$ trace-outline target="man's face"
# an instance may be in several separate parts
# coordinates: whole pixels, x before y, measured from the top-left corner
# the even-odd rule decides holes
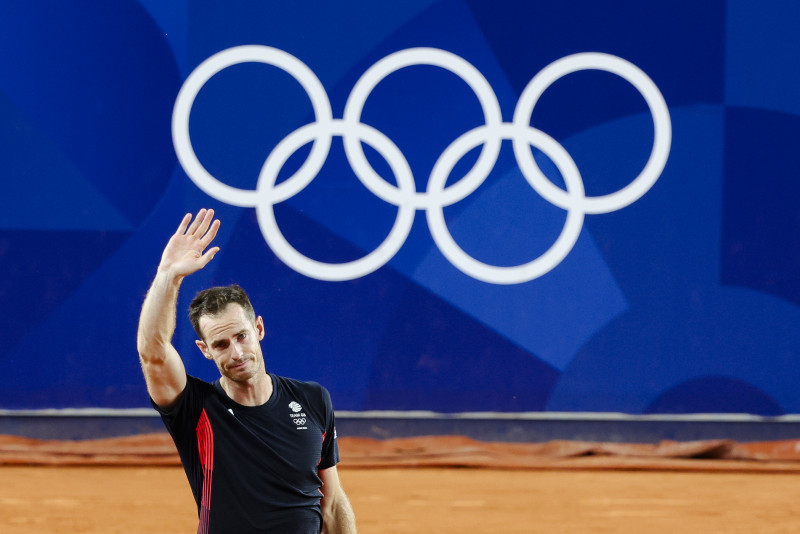
[[[200,318],[199,324],[205,340],[197,340],[196,344],[207,358],[214,361],[222,376],[237,382],[246,382],[264,369],[263,355],[261,349],[260,342],[264,337],[263,319],[259,316],[254,322],[247,315],[243,308],[237,304],[230,304],[222,312],[215,316],[205,315]]]

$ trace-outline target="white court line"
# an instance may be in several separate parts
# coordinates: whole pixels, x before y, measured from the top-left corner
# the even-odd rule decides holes
[[[789,414],[778,416],[763,416],[748,414],[709,413],[705,414],[663,414],[637,415],[609,412],[478,412],[444,413],[429,411],[384,411],[380,410],[364,411],[344,411],[336,411],[336,417],[343,419],[380,419],[455,420],[562,421],[650,422],[747,422],[794,423],[800,422],[800,414]],[[101,408],[65,408],[59,409],[16,410],[0,409],[0,417],[158,417],[158,413],[152,408],[135,408],[123,409]]]

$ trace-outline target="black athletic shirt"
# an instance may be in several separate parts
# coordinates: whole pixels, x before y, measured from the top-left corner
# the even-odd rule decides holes
[[[217,381],[212,384],[187,375],[187,386],[173,405],[165,410],[155,405],[175,443],[198,507],[198,534],[258,534],[263,533],[320,534],[322,521],[319,503],[321,497],[319,471],[336,465],[339,460],[334,423],[334,414],[329,394],[325,388],[315,382],[304,382],[270,374],[274,388],[271,397],[264,405],[253,407],[239,405],[230,399]]]

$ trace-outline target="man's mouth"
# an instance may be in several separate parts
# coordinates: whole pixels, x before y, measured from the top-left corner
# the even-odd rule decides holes
[[[245,359],[233,365],[229,365],[228,368],[230,370],[238,370],[245,366],[249,361],[249,359]]]

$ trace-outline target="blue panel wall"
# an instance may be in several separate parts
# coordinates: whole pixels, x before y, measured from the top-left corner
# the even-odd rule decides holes
[[[120,0],[115,2],[20,0],[0,4],[0,311],[0,409],[149,406],[134,344],[138,313],[164,245],[184,213],[211,206],[222,220],[217,258],[183,284],[175,343],[191,374],[213,380],[217,369],[200,355],[184,311],[195,292],[210,285],[242,284],[268,327],[264,350],[270,371],[326,384],[339,410],[521,411],[800,414],[800,307],[800,184],[796,154],[800,145],[800,7],[790,2],[760,4],[738,0],[658,2],[570,0],[551,2],[429,0],[343,3]]]

